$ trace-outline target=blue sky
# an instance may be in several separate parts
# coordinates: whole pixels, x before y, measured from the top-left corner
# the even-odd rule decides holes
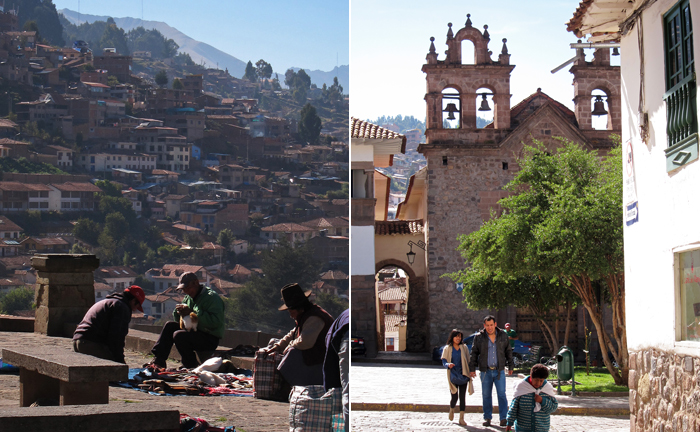
[[[543,92],[571,108],[573,96],[572,76],[566,68],[553,75],[550,71],[575,55],[569,44],[577,41],[574,35],[566,31],[566,25],[579,4],[579,0],[515,0],[469,1],[446,0],[431,3],[415,0],[351,0],[351,84],[353,91],[350,107],[351,115],[363,119],[373,120],[382,115],[411,115],[423,121],[425,117],[425,75],[421,70],[430,46],[430,37],[434,36],[439,61],[445,59],[447,24],[452,21],[455,33],[464,26],[467,12],[471,14],[473,26],[483,31],[483,25],[487,23],[490,36],[489,50],[493,51],[492,59],[496,60],[501,50],[503,37],[508,39],[507,46],[511,55],[510,64],[516,65],[511,75],[511,107],[541,87]],[[586,50],[587,60],[592,59],[592,50]]]
[[[283,71],[290,67],[299,67],[312,70],[330,71],[337,65],[347,65],[349,56],[349,8],[347,0],[306,0],[298,2],[279,0],[269,0],[264,2],[231,0],[121,0],[117,1],[95,0],[53,0],[58,10],[65,8],[87,14],[141,18],[145,20],[162,21],[195,39],[209,44],[244,61],[250,60],[254,63],[261,58],[271,63],[275,71]]]

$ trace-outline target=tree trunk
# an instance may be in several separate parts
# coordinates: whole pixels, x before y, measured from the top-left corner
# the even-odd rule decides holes
[[[613,378],[616,385],[628,386],[628,366],[627,361],[628,355],[626,351],[626,334],[623,323],[621,337],[625,338],[624,341],[616,339],[620,348],[624,345],[625,351],[623,355],[619,355],[622,349],[618,351],[613,345],[610,338],[605,330],[602,315],[602,311],[595,293],[590,279],[586,276],[571,276],[566,278],[574,287],[573,291],[580,297],[584,306],[588,312],[595,327],[597,332],[602,352],[603,362]],[[620,366],[620,370],[614,367],[608,355],[609,350]],[[624,357],[624,367],[621,362]],[[619,308],[617,312],[619,315]]]
[[[568,346],[568,340],[570,331],[571,323],[571,302],[567,301],[565,306],[566,308],[566,322],[564,338],[563,344],[564,346]]]

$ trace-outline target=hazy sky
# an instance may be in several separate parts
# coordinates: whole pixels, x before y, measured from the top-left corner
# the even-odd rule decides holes
[[[568,45],[577,41],[574,35],[566,31],[566,25],[579,4],[579,0],[515,0],[469,1],[443,0],[437,3],[413,0],[351,0],[351,85],[353,89],[350,107],[351,114],[357,118],[374,120],[380,116],[411,115],[422,121],[425,117],[426,107],[424,99],[426,88],[425,74],[421,70],[430,46],[430,37],[434,36],[438,60],[444,60],[447,47],[445,43],[449,22],[453,23],[453,33],[464,27],[467,13],[471,14],[472,25],[483,32],[483,25],[487,23],[490,36],[489,50],[493,51],[492,59],[497,60],[502,47],[502,39],[506,37],[511,65],[516,65],[511,75],[511,107],[540,88],[545,93],[571,108],[573,96],[572,76],[566,68],[553,75],[550,71],[574,56],[575,52]],[[592,50],[586,50],[587,60],[592,59]],[[613,57],[613,64],[619,64],[619,57]]]
[[[58,10],[65,8],[87,14],[139,18],[155,21],[163,21],[194,39],[207,43],[241,60],[255,62],[261,58],[271,63],[275,71],[283,71],[290,67],[300,67],[312,70],[330,71],[337,65],[347,65],[349,56],[349,6],[347,0],[306,0],[300,1],[268,0],[263,2],[231,0],[121,0],[117,1],[97,0],[53,0]]]

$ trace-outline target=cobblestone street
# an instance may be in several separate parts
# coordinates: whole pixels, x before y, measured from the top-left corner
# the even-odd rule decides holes
[[[496,426],[486,427],[482,426],[483,419],[481,414],[465,414],[465,420],[468,426],[464,427],[457,425],[458,413],[453,422],[449,421],[446,413],[354,411],[353,410],[351,424],[353,432],[444,431],[452,431],[465,430],[470,432],[481,431],[501,432],[506,429]],[[630,422],[629,417],[604,417],[553,415],[551,419],[551,425],[550,432],[595,432],[599,431],[614,432],[630,432]]]

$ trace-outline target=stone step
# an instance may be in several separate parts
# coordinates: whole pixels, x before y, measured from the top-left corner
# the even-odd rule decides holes
[[[12,408],[4,407],[0,412],[1,430],[31,431],[73,432],[77,430],[95,432],[159,431],[179,431],[179,412],[173,409],[164,411],[161,407],[151,407],[138,404],[110,404],[105,405],[42,406],[38,407]]]

